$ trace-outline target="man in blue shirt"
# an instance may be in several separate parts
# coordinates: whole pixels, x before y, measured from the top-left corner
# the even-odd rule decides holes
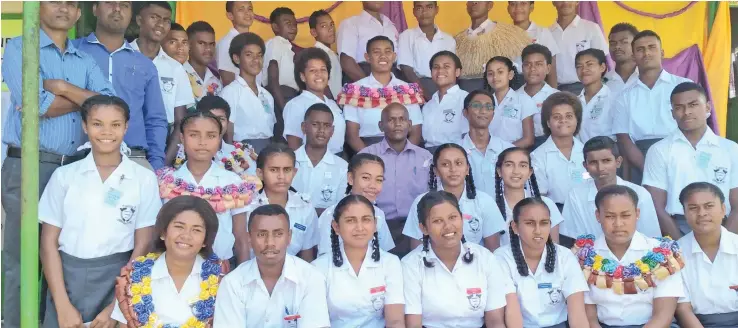
[[[104,77],[93,59],[75,47],[67,38],[68,31],[76,22],[81,14],[76,2],[45,2],[40,3],[39,60],[40,67],[39,100],[39,190],[43,191],[53,171],[61,165],[81,159],[76,149],[87,141],[82,128],[79,106],[89,97],[98,94],[115,95],[112,86]],[[2,75],[11,93],[10,109],[4,124],[2,139],[8,146],[8,155],[2,167],[1,201],[6,214],[4,230],[4,247],[2,251],[2,269],[5,275],[2,307],[4,320],[3,327],[15,328],[20,326],[20,249],[21,131],[22,101],[22,37],[16,37],[7,42],[2,62]]]
[[[156,169],[164,166],[164,152],[167,135],[167,118],[160,90],[158,73],[154,64],[142,54],[134,49],[123,37],[132,17],[132,5],[130,1],[93,3],[93,13],[97,18],[96,31],[87,36],[73,41],[74,45],[94,58],[104,75],[112,83],[117,95],[129,105],[131,116],[124,140],[132,152],[129,158],[146,167]]]

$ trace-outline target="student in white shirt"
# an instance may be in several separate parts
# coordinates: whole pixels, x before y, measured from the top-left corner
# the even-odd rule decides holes
[[[551,76],[556,73],[549,73],[552,67],[553,60],[550,50],[544,46],[539,44],[531,44],[524,48],[522,54],[522,70],[525,83],[522,87],[517,90],[519,97],[535,105],[533,108],[535,113],[533,117],[534,125],[534,133],[535,137],[532,149],[536,148],[545,142],[548,137],[544,132],[541,120],[541,108],[543,103],[546,98],[559,90],[550,86],[546,81],[546,77]]]
[[[70,327],[92,322],[96,325],[112,325],[110,318],[113,307],[115,278],[122,266],[135,257],[145,254],[150,243],[156,214],[161,206],[157,196],[158,189],[154,173],[127,158],[123,153],[128,150],[123,141],[130,114],[127,104],[116,96],[96,95],[87,99],[80,108],[83,129],[90,141],[82,147],[91,147],[91,152],[84,159],[59,168],[54,171],[39,201],[38,216],[41,223],[40,249],[41,261],[48,286],[43,327]]]
[[[298,87],[294,73],[294,67],[295,55],[293,43],[297,34],[297,24],[294,12],[290,9],[285,7],[277,7],[270,15],[270,19],[271,27],[275,37],[268,40],[265,45],[266,49],[264,53],[263,65],[262,85],[267,88],[274,98],[277,120],[277,124],[275,127],[275,135],[281,135],[284,129],[284,123],[282,119],[282,112],[287,102],[298,94]]]
[[[348,195],[336,205],[331,222],[331,252],[322,255],[312,263],[326,277],[328,310],[332,327],[365,327],[369,328],[404,327],[404,304],[402,267],[398,257],[380,249],[376,215],[373,204],[366,198],[360,195]]]
[[[162,40],[161,45],[165,53],[181,64],[183,64],[188,60],[189,46],[188,35],[182,25],[181,25],[172,21],[170,29],[166,37]]]
[[[614,136],[611,132],[612,116],[610,109],[615,99],[608,86],[603,84],[603,79],[604,75],[607,70],[607,65],[605,53],[598,49],[591,48],[577,53],[576,58],[576,68],[577,74],[584,88],[578,96],[583,108],[581,127],[577,136],[580,141],[584,143],[593,137],[602,136],[607,136],[615,140]]]
[[[551,217],[547,204],[539,198],[531,198],[522,199],[513,209],[513,219],[509,228],[511,243],[493,252],[499,259],[504,273],[510,276],[516,288],[525,327],[572,328],[589,328],[584,308],[584,292],[589,290],[587,283],[583,276],[577,259],[568,248],[553,243],[550,236],[551,226]]]
[[[520,96],[510,84],[520,79],[519,73],[509,58],[498,56],[490,59],[485,66],[485,89],[494,92],[494,97],[496,113],[490,125],[490,133],[518,147],[525,148],[532,146],[534,142],[534,129],[533,116],[537,110],[533,102]]]
[[[679,324],[683,327],[700,327],[711,328],[730,327],[738,323],[738,266],[738,235],[727,230],[721,225],[726,215],[725,197],[719,187],[707,182],[697,182],[689,185],[680,192],[680,199],[692,232],[683,237],[679,241],[687,265],[682,272],[685,288],[685,297],[679,299],[676,314]]]
[[[679,194],[684,187],[693,182],[711,182],[720,188],[724,195],[728,195],[729,201],[726,205],[728,216],[726,227],[734,233],[738,230],[738,209],[738,192],[738,144],[715,134],[706,123],[711,111],[704,88],[695,83],[687,82],[678,85],[671,94],[672,115],[678,124],[678,130],[655,144],[646,156],[643,184],[652,196],[662,229],[665,235],[678,237],[691,231],[684,217],[684,210],[679,201]]]
[[[295,231],[291,228],[292,220],[284,208],[276,204],[259,206],[250,214],[248,223],[249,239],[255,254],[255,258],[242,264],[223,279],[219,287],[212,328],[253,327],[276,328],[287,327],[307,327],[322,328],[331,326],[326,297],[326,279],[316,268],[301,259],[289,254],[288,248]]]
[[[308,21],[310,29],[310,33],[316,40],[314,47],[321,49],[329,56],[330,67],[328,78],[328,88],[325,92],[330,98],[335,100],[337,96],[340,92],[342,87],[342,73],[340,60],[337,54],[330,48],[336,41],[335,23],[331,17],[326,11],[321,9],[316,11],[311,14]],[[296,80],[299,86],[299,79]]]
[[[137,258],[120,271],[116,289],[116,304],[111,318],[120,323],[120,327],[162,326],[180,326],[194,322],[203,326],[211,324],[215,305],[217,284],[222,276],[228,272],[228,266],[213,254],[213,245],[219,224],[217,215],[206,200],[194,196],[179,196],[166,203],[156,217],[153,252]],[[140,307],[141,303],[145,303],[148,297],[151,307]]]
[[[353,16],[343,20],[339,26],[337,40],[337,51],[340,57],[341,67],[345,75],[346,82],[355,82],[360,80],[369,76],[371,71],[368,66],[369,58],[366,56],[371,52],[367,50],[370,40],[378,36],[382,36],[388,39],[394,44],[398,44],[399,33],[397,29],[390,18],[381,13],[384,6],[384,1],[362,1],[362,11],[359,15]],[[391,58],[390,67],[394,62],[395,58]]]
[[[505,230],[505,221],[494,203],[494,199],[489,195],[481,191],[476,190],[474,181],[466,150],[457,144],[449,143],[439,146],[433,156],[428,183],[431,191],[439,190],[438,179],[441,183],[441,190],[447,191],[456,197],[462,211],[464,240],[473,243],[481,245],[492,251],[500,247],[500,232]],[[411,248],[413,249],[420,245],[423,235],[419,227],[418,210],[418,204],[426,193],[418,196],[412,204],[402,233],[411,238]]]
[[[530,20],[530,16],[534,9],[534,1],[508,1],[507,11],[513,21],[514,25],[526,31],[533,44],[541,45],[545,47],[549,50],[551,58],[548,58],[549,71],[545,72],[543,77],[548,85],[557,86],[556,56],[560,51],[549,29],[538,25]]]
[[[626,327],[669,327],[673,319],[678,299],[685,296],[680,269],[684,267],[678,244],[670,239],[656,239],[647,237],[636,230],[636,223],[639,215],[637,205],[637,194],[628,186],[610,185],[598,191],[595,201],[597,209],[596,215],[604,233],[596,237],[592,234],[579,237],[573,250],[579,258],[585,278],[591,287],[585,295],[585,309],[591,327],[613,328]],[[654,258],[650,255],[658,252],[661,256]]]
[[[296,166],[297,172],[292,185],[297,191],[309,196],[319,215],[328,207],[337,203],[341,198],[347,186],[346,180],[348,164],[345,160],[329,152],[328,145],[334,131],[334,118],[330,108],[324,104],[318,103],[309,107],[305,113],[302,128],[306,140],[305,144],[296,150]]]
[[[638,80],[638,71],[636,63],[633,57],[633,52],[632,43],[633,39],[638,33],[638,29],[630,23],[618,23],[611,28],[608,36],[609,42],[609,53],[615,64],[615,68],[609,71],[605,74],[606,84],[610,89],[613,94],[617,95],[628,85]]]
[[[215,32],[211,25],[203,21],[198,21],[193,23],[187,28],[187,32],[189,43],[189,60],[183,64],[185,70],[190,78],[194,96],[198,103],[204,96],[211,95],[218,95],[222,89],[223,85],[219,77],[211,69],[208,65],[212,62],[215,49]]]
[[[462,214],[455,196],[445,191],[432,191],[423,196],[418,204],[419,224],[423,234],[423,245],[415,249],[402,259],[404,284],[406,327],[411,328],[427,327],[432,328],[453,326],[458,327],[479,327],[485,325],[489,327],[522,327],[522,319],[513,284],[509,276],[502,273],[498,259],[484,247],[474,243],[464,242]]]
[[[457,80],[461,73],[461,63],[458,57],[452,51],[440,51],[432,56],[430,60],[431,76],[437,90],[422,108],[423,120],[422,133],[426,149],[432,154],[438,146],[447,143],[461,143],[462,135],[470,130],[466,117],[462,113],[464,109],[464,101],[469,93],[461,89],[457,84]]]
[[[287,102],[283,113],[285,126],[284,131],[284,136],[291,148],[296,150],[305,143],[305,135],[301,129],[307,109],[316,103],[327,106],[333,114],[333,133],[328,144],[330,154],[338,154],[342,153],[345,139],[346,123],[343,113],[334,100],[327,96],[325,92],[329,90],[329,84],[331,80],[332,63],[327,53],[319,48],[308,48],[301,51],[295,62],[294,76],[301,91],[300,95]]]
[[[216,49],[216,57],[217,67],[224,87],[233,82],[240,73],[240,71],[236,64],[232,61],[229,50],[231,42],[238,34],[248,32],[254,20],[253,6],[251,1],[226,1],[225,10],[226,8],[226,17],[231,21],[232,27],[224,37],[217,42]]]

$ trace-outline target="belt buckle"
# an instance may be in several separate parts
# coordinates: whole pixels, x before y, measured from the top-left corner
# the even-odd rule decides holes
[[[62,167],[65,163],[65,159],[68,157],[65,155],[61,155],[60,167],[61,165]]]

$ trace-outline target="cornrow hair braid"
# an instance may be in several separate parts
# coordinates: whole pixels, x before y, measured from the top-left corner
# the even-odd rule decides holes
[[[330,233],[333,262],[334,266],[339,267],[341,267],[343,263],[343,260],[340,248],[339,238],[335,231],[331,228],[331,235]]]
[[[542,197],[541,196],[538,185],[536,175],[535,177],[535,172],[531,172],[531,177],[530,175],[529,181],[532,190],[531,191],[533,196],[538,198]]]
[[[471,165],[469,165],[469,172],[465,180],[466,180],[466,184],[467,198],[471,199],[475,199],[476,197],[476,189],[473,178],[472,169]]]
[[[429,250],[429,243],[430,239],[429,235],[424,235],[423,238],[423,249],[422,247],[423,261],[424,265],[426,268],[430,268],[434,267],[434,263],[431,262],[427,260],[427,254]]]
[[[548,251],[545,264],[545,270],[549,273],[553,273],[555,268],[556,260],[556,248],[550,236],[549,234],[549,236],[546,245]]]
[[[507,218],[506,217],[506,209],[502,185],[503,182],[501,176],[495,171],[495,191],[496,203],[500,212],[501,212],[503,220],[506,222]],[[501,235],[503,235],[507,232],[501,230]]]
[[[461,242],[465,249],[466,250],[462,258],[463,262],[467,264],[471,263],[473,260],[474,256],[471,252],[471,251],[470,247],[466,246],[466,240],[464,236],[462,234],[462,237]]]
[[[372,241],[372,250],[373,248],[372,254],[372,258],[375,262],[379,262],[380,258],[380,254],[379,241],[378,232],[375,231],[373,240]]]
[[[434,171],[435,165],[434,163],[431,163],[429,169],[429,177],[428,186],[430,191],[437,191],[437,185],[436,176]]]
[[[517,234],[513,232],[512,224],[509,228],[511,250],[517,267],[518,273],[523,277],[527,277],[529,274],[527,265],[524,259],[520,245],[519,238]]]
[[[350,195],[352,190],[352,186],[351,184],[347,184],[346,190],[345,191],[345,195]]]

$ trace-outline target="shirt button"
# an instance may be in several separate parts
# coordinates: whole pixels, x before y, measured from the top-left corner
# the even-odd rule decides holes
[[[72,119],[72,122],[75,123],[77,121],[74,119]]]
[[[71,140],[70,144],[74,144],[76,142],[72,141]]]
[[[65,79],[68,83],[69,79],[69,78],[65,78]]]

